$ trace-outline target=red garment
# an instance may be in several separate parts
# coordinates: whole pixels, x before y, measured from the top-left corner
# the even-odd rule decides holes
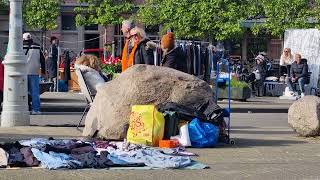
[[[0,91],[4,92],[3,91],[4,85],[4,66],[0,61]]]

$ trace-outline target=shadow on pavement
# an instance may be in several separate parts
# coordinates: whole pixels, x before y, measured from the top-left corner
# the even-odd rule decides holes
[[[45,125],[38,125],[32,124],[29,126],[38,127],[75,127],[76,129],[77,125],[73,124],[64,124],[50,125],[51,124]],[[80,125],[79,127],[84,127],[84,125]]]
[[[308,142],[304,141],[286,140],[273,140],[255,139],[250,139],[238,138],[234,138],[232,139],[236,142],[235,143],[234,145],[224,144],[218,144],[220,145],[216,148],[243,148],[262,147],[275,147],[288,146],[296,144],[304,144]]]
[[[231,130],[231,133],[234,134],[265,134],[263,135],[272,134],[294,134],[294,132],[292,131],[254,131],[248,130],[250,131],[242,130]]]
[[[30,139],[35,138],[48,138],[53,137],[55,139],[78,139],[82,137],[80,136],[60,136],[40,135],[21,134],[4,134],[6,135],[1,134],[0,141],[0,143],[13,142],[17,141]]]

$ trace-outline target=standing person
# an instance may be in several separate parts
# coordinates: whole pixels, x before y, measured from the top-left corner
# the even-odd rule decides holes
[[[121,29],[123,33],[125,40],[125,45],[123,49],[122,56],[122,72],[126,70],[128,67],[128,62],[129,56],[133,48],[134,44],[132,37],[130,34],[130,32],[134,27],[135,26],[133,22],[130,20],[124,20],[122,23],[122,27]]]
[[[186,58],[180,47],[176,47],[175,44],[174,34],[170,32],[168,33],[162,37],[161,42],[161,48],[163,52],[163,58],[161,62],[161,66],[172,68],[183,72],[187,73],[187,69]]]
[[[32,99],[32,105],[31,109],[32,111],[31,113],[35,115],[41,114],[40,109],[40,102],[39,81],[39,71],[41,67],[41,74],[44,75],[45,73],[45,63],[44,56],[39,45],[33,42],[32,38],[30,33],[24,33],[23,36],[23,49],[25,50],[25,54],[27,58],[27,62],[26,67],[27,65],[28,85],[28,90],[30,95]]]
[[[290,69],[291,65],[294,61],[293,56],[291,53],[291,49],[289,48],[285,48],[283,51],[283,52],[280,59],[280,67],[279,72],[281,77],[282,76],[286,73],[287,73],[289,77],[290,75]]]
[[[50,46],[49,53],[47,61],[47,67],[49,82],[51,82],[55,85],[53,85],[53,90],[51,91],[56,91],[57,77],[57,72],[58,68],[57,64],[58,60],[58,38],[53,36],[50,40],[51,45]]]
[[[132,36],[134,44],[134,46],[131,53],[130,53],[128,61],[128,67],[129,67],[136,64],[143,64],[154,65],[154,51],[156,48],[156,44],[148,39],[144,30],[140,28],[136,27],[130,31],[130,35]]]
[[[295,54],[295,61],[291,66],[290,73],[291,73],[289,78],[286,79],[286,82],[290,91],[293,92],[293,83],[298,82],[301,93],[301,97],[304,97],[305,95],[305,89],[304,87],[307,79],[308,73],[308,66],[306,62],[302,62],[301,59],[301,54]],[[295,93],[291,93],[292,95]]]

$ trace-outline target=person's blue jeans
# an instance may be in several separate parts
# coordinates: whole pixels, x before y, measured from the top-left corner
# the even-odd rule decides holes
[[[39,75],[28,75],[28,92],[32,99],[32,111],[40,111],[40,96],[39,79]]]
[[[298,79],[298,82],[301,93],[304,93],[305,91],[305,83],[306,81],[304,77],[302,77]],[[293,83],[291,79],[289,77],[288,79],[287,77],[286,82],[288,86],[290,91],[294,91],[293,87]]]

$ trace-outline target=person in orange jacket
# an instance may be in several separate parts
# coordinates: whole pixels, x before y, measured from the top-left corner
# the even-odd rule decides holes
[[[124,20],[122,23],[122,29],[121,29],[125,38],[125,45],[123,49],[122,56],[122,72],[126,70],[129,66],[128,64],[129,58],[131,52],[134,47],[134,42],[132,38],[132,36],[130,36],[130,31],[135,27],[134,23],[130,20]]]

